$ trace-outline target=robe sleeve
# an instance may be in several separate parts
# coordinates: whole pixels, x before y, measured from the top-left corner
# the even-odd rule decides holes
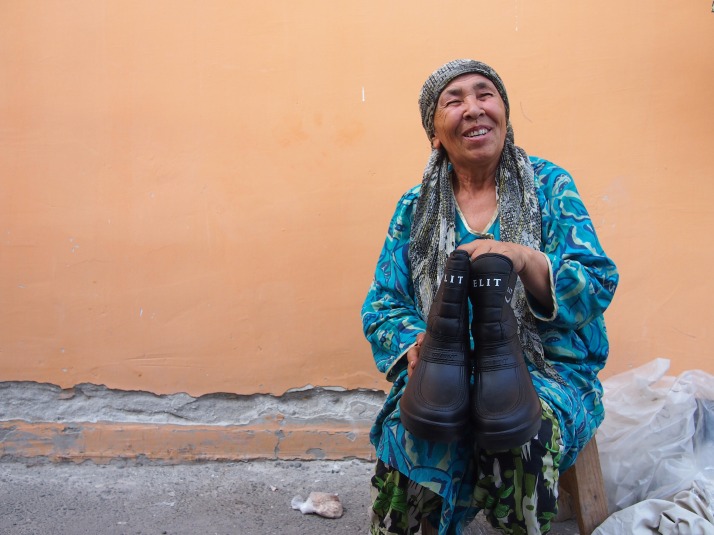
[[[538,194],[542,213],[542,242],[541,249],[548,259],[550,270],[552,294],[554,305],[552,313],[546,313],[530,295],[529,304],[536,318],[551,323],[554,327],[579,330],[604,313],[613,298],[619,277],[615,264],[605,253],[599,242],[592,222],[570,174],[561,168],[551,164],[545,168],[537,169],[539,180]]]
[[[412,211],[418,195],[419,185],[405,194],[398,203],[394,214],[390,222],[386,239],[378,259],[374,278],[370,286],[361,311],[364,334],[370,343],[375,361],[379,371],[386,374],[387,380],[393,380],[406,366],[406,359],[402,358],[415,343],[417,335],[425,330],[426,324],[416,307],[408,255]]]

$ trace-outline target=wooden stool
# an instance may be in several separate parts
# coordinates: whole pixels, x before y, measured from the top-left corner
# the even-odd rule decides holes
[[[607,500],[596,441],[594,436],[579,454],[574,465],[560,475],[560,490],[559,507],[567,508],[569,504],[576,517],[580,535],[590,535],[608,516]],[[566,492],[568,496],[563,496]],[[558,517],[562,518],[559,513]]]

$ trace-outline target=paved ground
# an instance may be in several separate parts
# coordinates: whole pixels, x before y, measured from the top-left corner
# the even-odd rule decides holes
[[[0,462],[0,533],[7,535],[99,535],[200,535],[269,534],[302,535],[366,533],[369,502],[369,480],[373,467],[371,463],[356,461],[327,462],[323,461],[299,462],[266,461],[262,462],[193,464],[170,466],[114,463],[102,466],[89,463],[79,465],[43,463],[31,465],[15,462]],[[344,515],[339,519],[330,520],[314,515],[304,515],[290,507],[291,500],[296,494],[305,497],[312,491],[338,493],[344,508]],[[557,524],[551,533],[558,535],[574,535],[578,532],[573,520]],[[479,520],[469,528],[471,535],[496,533]]]

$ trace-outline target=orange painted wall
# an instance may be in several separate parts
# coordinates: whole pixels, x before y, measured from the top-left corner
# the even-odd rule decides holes
[[[621,284],[607,318],[613,348],[605,377],[661,356],[672,359],[672,373],[696,367],[714,373],[712,325],[714,251],[707,238],[714,228],[714,99],[714,20],[710,1],[526,2],[364,2],[123,1],[11,1],[0,3],[0,381],[30,380],[68,386],[84,382],[159,393],[280,392],[305,385],[384,388],[361,332],[359,312],[394,205],[402,192],[419,181],[429,151],[415,104],[421,83],[434,68],[455,57],[472,57],[491,63],[504,78],[511,98],[516,141],[530,152],[556,161],[573,173],[606,248],[621,268]]]

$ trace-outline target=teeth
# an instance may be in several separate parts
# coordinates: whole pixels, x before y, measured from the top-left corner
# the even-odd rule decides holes
[[[466,134],[466,137],[477,137],[485,135],[488,131],[486,128],[482,128],[475,131]]]

